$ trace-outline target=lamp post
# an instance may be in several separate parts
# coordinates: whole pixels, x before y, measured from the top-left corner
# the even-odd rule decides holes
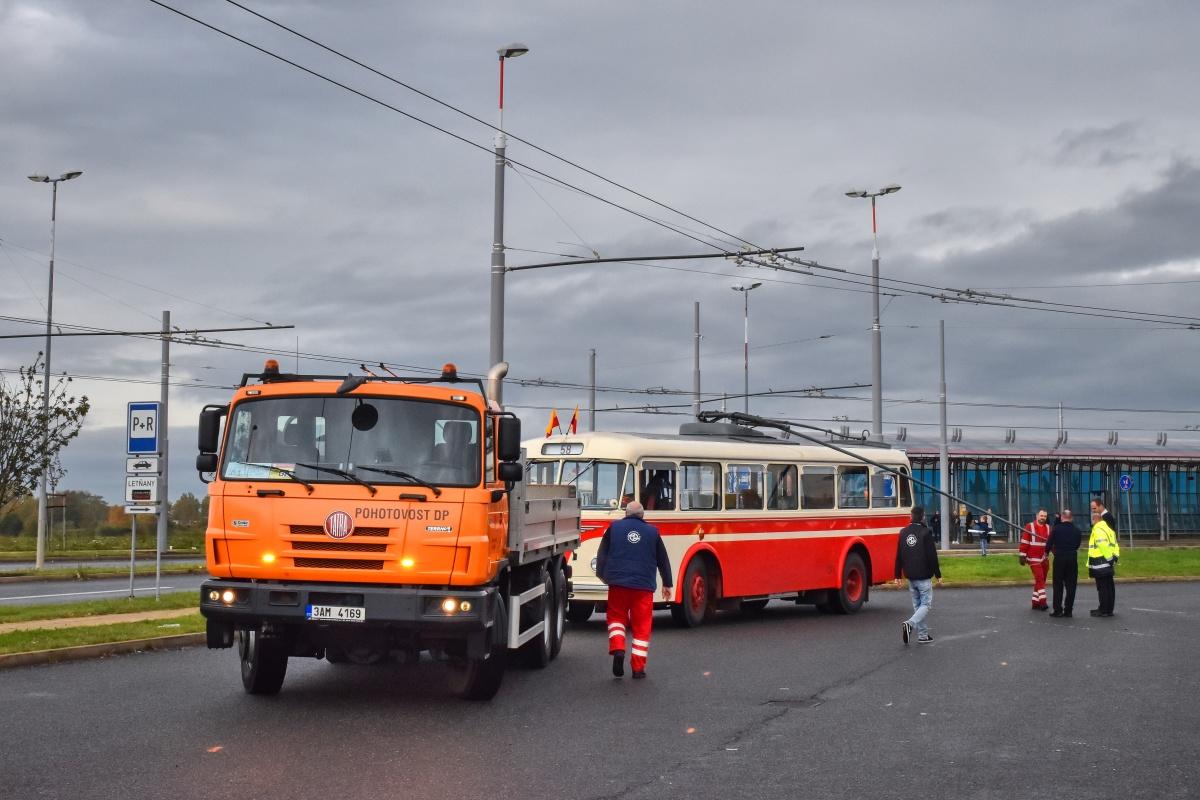
[[[873,192],[862,190],[852,190],[845,193],[848,197],[861,198],[871,198],[872,233],[873,237],[872,268],[873,319],[872,332],[873,346],[872,353],[872,438],[878,442],[883,442],[882,427],[882,368],[879,288],[879,256],[876,217],[876,197],[897,192],[902,188],[898,185],[892,184]]]
[[[44,372],[43,399],[43,452],[48,451],[49,437],[49,405],[51,358],[55,244],[56,209],[58,183],[80,177],[82,171],[71,171],[62,174],[58,179],[38,174],[27,176],[31,181],[52,184],[52,206],[50,224],[50,249]],[[49,466],[47,466],[39,477],[38,506],[38,521],[36,547],[35,567],[40,570],[44,565],[48,525],[47,489]]]
[[[490,349],[489,367],[504,361],[505,266],[504,239],[504,178],[506,139],[503,125],[505,60],[523,55],[528,52],[528,47],[519,43],[512,43],[497,50],[499,58],[499,120],[494,144],[495,152],[494,231],[491,260]],[[496,400],[500,402],[502,395],[502,382],[496,381]]]
[[[733,291],[742,292],[744,300],[744,410],[748,415],[749,411],[748,346],[748,303],[749,293],[753,290],[761,286],[762,282],[756,282],[746,286],[737,286],[731,287]]]

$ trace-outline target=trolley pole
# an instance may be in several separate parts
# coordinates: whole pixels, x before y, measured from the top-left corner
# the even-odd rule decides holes
[[[693,381],[693,417],[699,418],[701,407],[700,343],[700,301],[694,301],[694,358]]]
[[[595,432],[596,428],[596,351],[593,347],[589,352],[589,366],[590,388],[589,413],[589,431]]]

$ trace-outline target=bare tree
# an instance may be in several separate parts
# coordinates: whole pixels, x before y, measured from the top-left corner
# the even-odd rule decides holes
[[[19,368],[19,378],[12,384],[0,376],[0,508],[4,508],[8,503],[33,491],[42,472],[58,463],[59,453],[79,432],[90,406],[88,397],[69,395],[71,379],[65,376],[51,377],[48,414],[43,411],[42,396],[43,392],[42,357],[40,352],[33,365]]]

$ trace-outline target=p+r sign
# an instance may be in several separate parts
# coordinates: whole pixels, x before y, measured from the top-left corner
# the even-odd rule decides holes
[[[132,402],[128,404],[127,421],[127,428],[128,454],[147,454],[159,452],[158,435],[159,402]]]

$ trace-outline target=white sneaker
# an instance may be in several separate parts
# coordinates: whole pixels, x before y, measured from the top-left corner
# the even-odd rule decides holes
[[[901,623],[902,627],[902,640],[905,645],[909,644],[912,630],[912,626],[906,621]]]

